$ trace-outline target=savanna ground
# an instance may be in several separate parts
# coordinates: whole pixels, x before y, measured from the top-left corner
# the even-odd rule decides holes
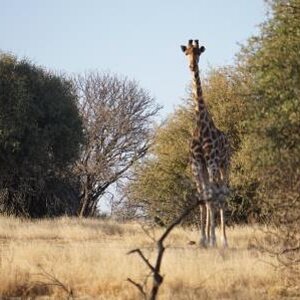
[[[1,241],[0,256],[0,291],[1,299],[9,299],[13,297],[33,298],[38,297],[61,299],[72,297],[80,299],[140,299],[140,295],[136,288],[127,281],[128,277],[140,282],[144,281],[148,271],[137,255],[125,255],[129,250],[139,247],[151,258],[156,254],[153,242],[138,223],[119,224],[115,222],[102,220],[62,218],[54,220],[30,221],[7,217],[0,217],[0,237]],[[263,233],[259,227],[235,227],[228,230],[228,239],[230,244],[228,249],[200,249],[195,245],[188,245],[189,241],[198,239],[198,233],[196,229],[175,228],[167,240],[168,248],[165,253],[162,267],[165,278],[158,299],[295,299],[299,297],[299,286],[287,287],[284,273],[276,271],[272,265],[276,260],[257,251],[254,246],[254,239],[262,239]],[[158,237],[163,229],[156,229],[150,233]],[[150,277],[147,284],[151,284]]]

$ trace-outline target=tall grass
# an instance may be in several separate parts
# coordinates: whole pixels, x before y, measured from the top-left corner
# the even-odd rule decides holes
[[[142,282],[146,277],[148,271],[138,257],[133,255],[125,255],[130,249],[141,247],[150,258],[154,256],[153,242],[142,229],[140,225],[135,223],[119,224],[111,221],[89,220],[62,218],[54,220],[27,221],[3,216],[0,220],[0,296],[5,297],[25,297],[46,296],[63,299],[72,296],[85,299],[139,299],[138,291],[125,279],[129,277]],[[272,259],[258,252],[252,247],[252,238],[260,238],[261,233],[257,228],[245,227],[239,227],[228,230],[229,249],[200,249],[195,245],[188,245],[189,240],[198,240],[198,234],[196,230],[177,228],[171,233],[163,264],[164,283],[160,291],[160,299],[252,299],[279,298],[288,291],[283,287],[282,277],[271,267]],[[158,236],[162,229],[156,229],[151,233]]]

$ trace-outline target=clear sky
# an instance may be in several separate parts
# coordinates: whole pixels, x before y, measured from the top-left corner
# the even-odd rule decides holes
[[[37,64],[56,71],[62,71],[67,73],[82,72],[89,70],[109,71],[127,76],[138,81],[142,87],[150,91],[159,104],[164,105],[163,116],[172,111],[185,94],[190,77],[186,60],[179,46],[186,43],[189,38],[198,39],[208,49],[201,58],[200,67],[205,70],[211,66],[219,66],[232,63],[239,48],[238,43],[243,43],[250,36],[258,32],[258,24],[265,20],[265,5],[263,0],[104,0],[0,0],[0,50],[13,53],[20,57],[27,57]]]

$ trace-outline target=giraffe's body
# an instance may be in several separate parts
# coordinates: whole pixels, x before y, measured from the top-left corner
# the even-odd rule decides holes
[[[227,242],[225,230],[224,207],[225,196],[228,192],[227,183],[227,177],[229,162],[229,145],[225,134],[216,127],[206,107],[204,102],[198,64],[200,55],[205,49],[203,46],[199,48],[197,39],[194,44],[191,39],[187,46],[181,46],[182,50],[187,56],[189,60],[189,66],[192,73],[193,81],[193,97],[195,102],[196,118],[196,125],[190,147],[191,167],[196,184],[199,196],[206,203],[200,206],[201,218],[201,235],[200,244],[205,247],[208,243],[213,246],[216,244],[215,231],[215,213],[216,209],[220,209],[221,225],[221,229],[223,236],[223,245],[227,247]]]

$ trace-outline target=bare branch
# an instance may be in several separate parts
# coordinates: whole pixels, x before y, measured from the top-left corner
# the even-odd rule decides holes
[[[147,296],[145,291],[144,290],[143,286],[140,284],[134,281],[130,278],[127,278],[127,281],[134,285],[140,292],[144,297],[146,299]]]
[[[153,273],[154,272],[156,271],[154,267],[151,265],[149,261],[144,255],[140,249],[136,249],[129,251],[127,254],[129,255],[135,253],[137,253],[142,259],[145,263],[150,269]]]

